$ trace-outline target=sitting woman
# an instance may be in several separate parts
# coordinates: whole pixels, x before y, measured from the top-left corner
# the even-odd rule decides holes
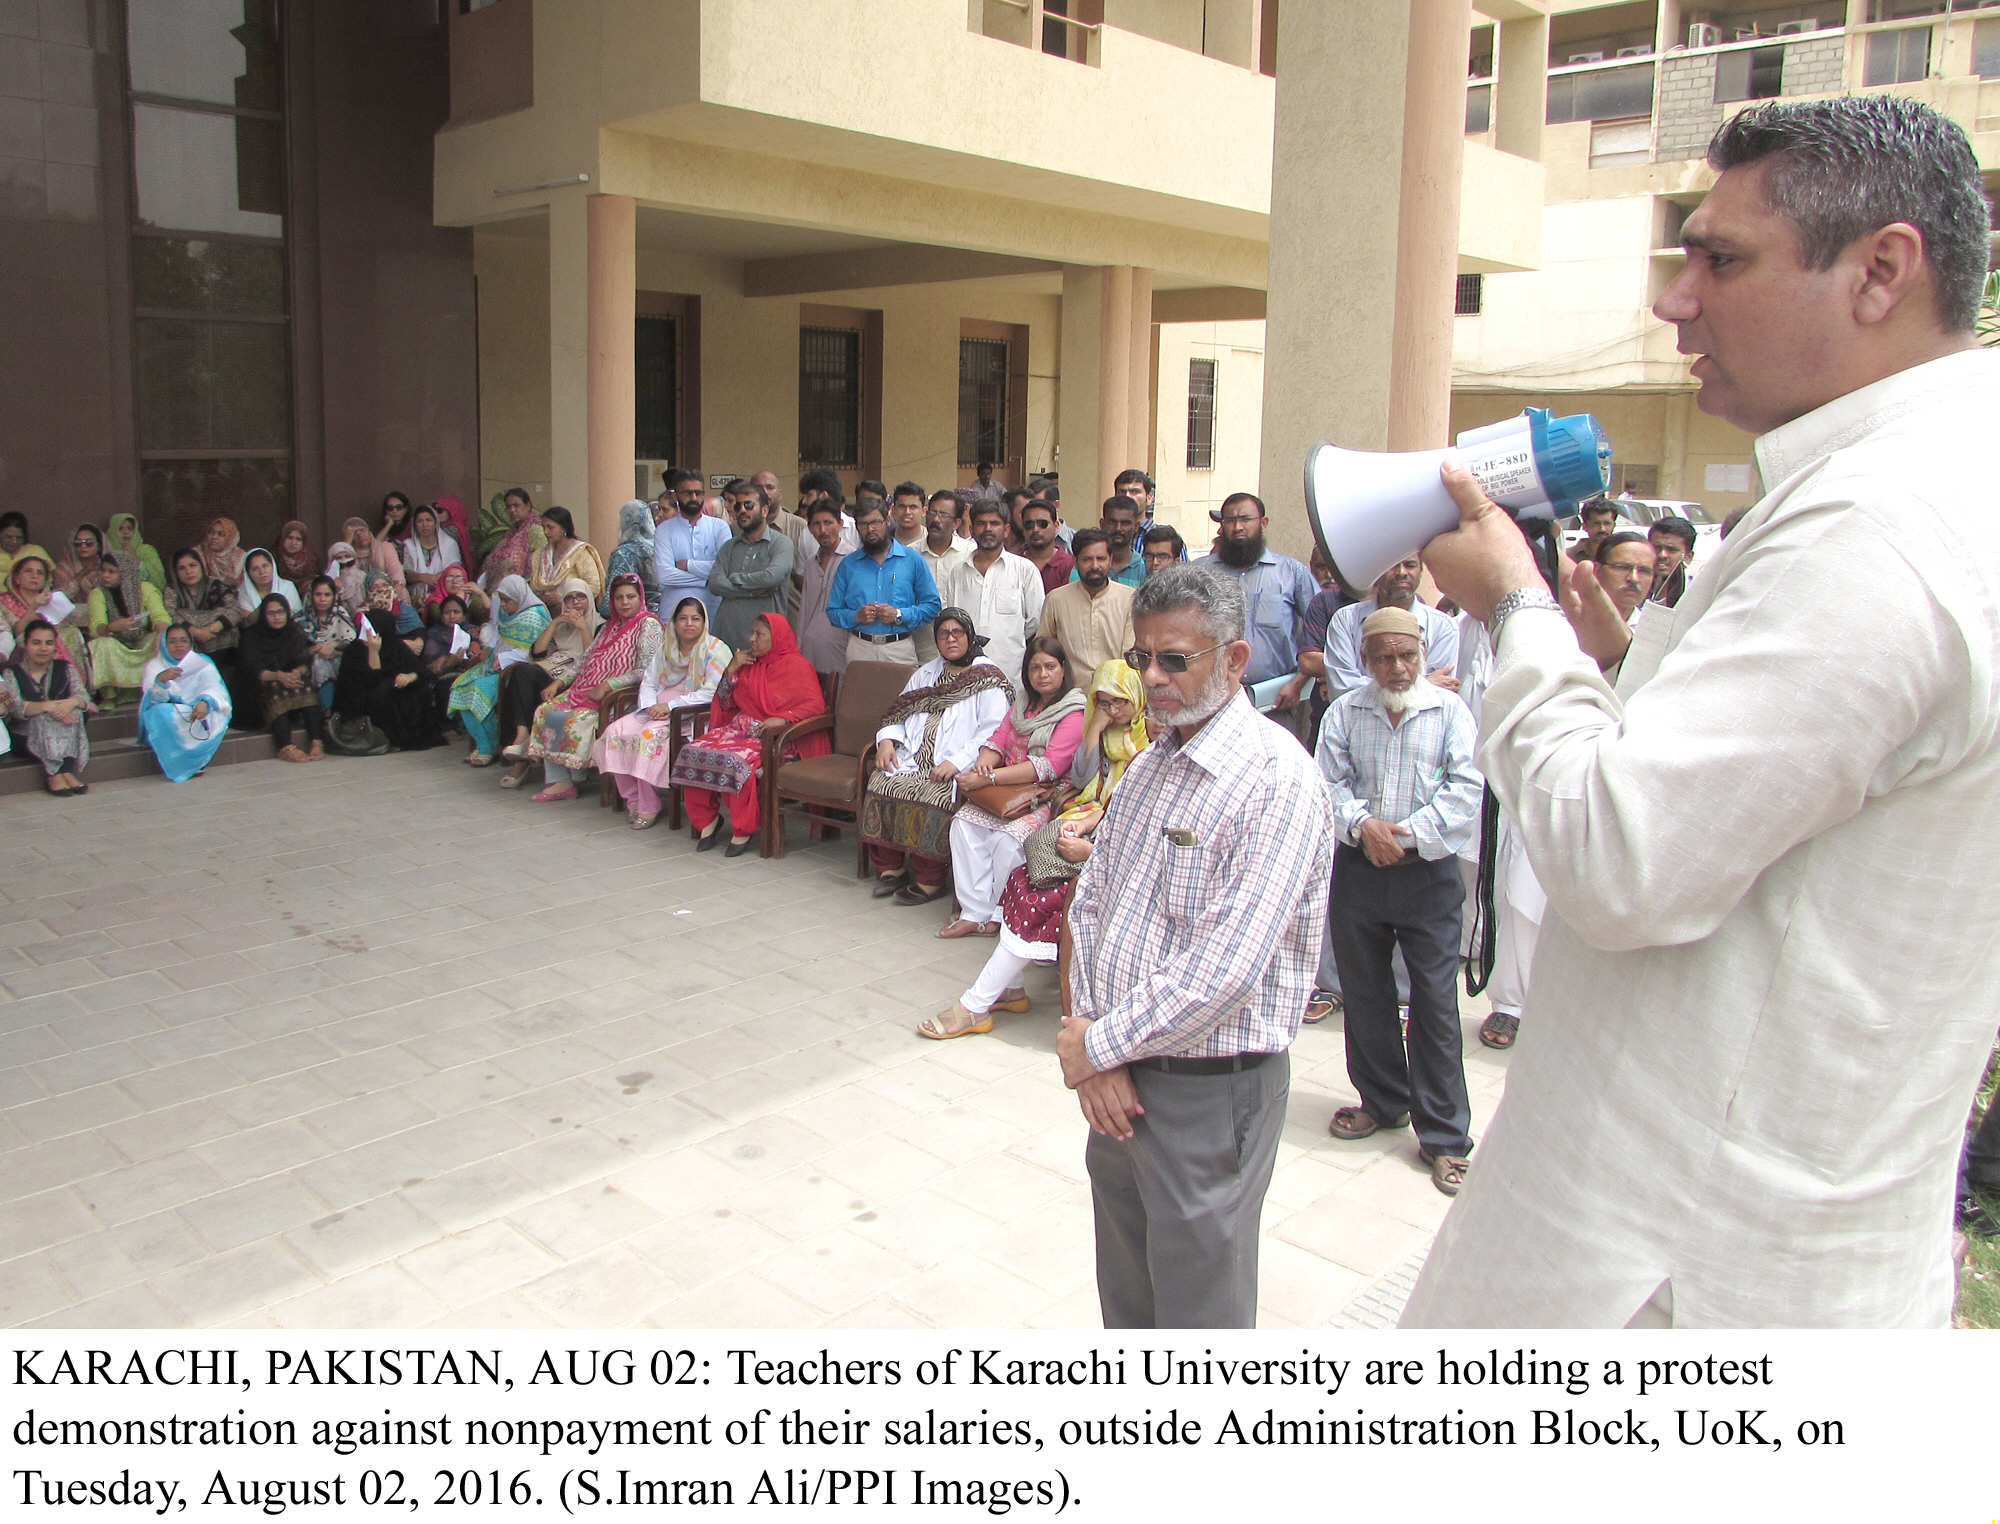
[[[140,735],[153,751],[163,773],[176,784],[201,774],[226,736],[232,714],[227,687],[214,663],[193,650],[191,634],[184,624],[167,626],[160,638],[160,652],[144,668],[139,724]]]
[[[661,809],[659,790],[669,786],[673,732],[697,706],[707,707],[730,662],[730,649],[708,632],[706,606],[700,598],[688,596],[673,610],[671,638],[664,641],[656,663],[642,675],[638,708],[612,723],[595,745],[594,760],[601,774],[614,777],[628,808],[631,829],[642,830],[655,824]]]
[[[627,502],[620,511],[618,544],[612,551],[606,568],[607,594],[599,603],[600,613],[610,616],[608,585],[627,572],[640,576],[645,605],[651,609],[658,600],[655,579],[654,528],[649,507],[645,502],[636,499]]]
[[[88,613],[92,678],[101,702],[114,702],[119,689],[141,689],[148,660],[157,648],[158,634],[169,622],[160,593],[145,580],[138,557],[116,550],[103,557],[97,588],[89,595]]]
[[[282,596],[293,614],[301,613],[302,603],[298,589],[293,583],[278,574],[276,559],[270,550],[254,547],[244,557],[242,578],[237,588],[238,607],[246,614],[258,609],[266,598],[274,594]]]
[[[525,488],[514,487],[493,496],[482,516],[475,537],[474,552],[480,556],[484,587],[491,593],[506,576],[519,575],[526,581],[532,571],[533,557],[547,542],[541,521],[535,514],[530,495]]]
[[[601,700],[610,692],[639,685],[644,673],[656,664],[665,641],[661,624],[645,603],[643,582],[634,572],[615,577],[610,590],[612,616],[601,628],[573,679],[559,698],[543,703],[534,714],[526,757],[544,763],[544,787],[534,798],[534,802],[554,802],[577,797],[576,780],[589,765],[597,737]]]
[[[292,616],[289,605],[280,593],[268,594],[241,632],[237,660],[240,681],[254,684],[258,697],[260,722],[268,728],[281,758],[296,763],[321,760],[325,753],[325,723],[318,692],[312,680],[312,648],[302,626]],[[292,727],[295,714],[306,729],[310,753],[292,743]]]
[[[402,540],[399,547],[406,573],[425,577],[434,583],[446,567],[464,564],[465,554],[456,536],[442,525],[437,509],[428,504],[415,509],[411,517],[411,530],[407,538]]]
[[[4,586],[6,576],[14,556],[30,542],[30,527],[24,514],[16,510],[0,511],[0,586]]]
[[[458,598],[464,610],[466,620],[475,626],[485,624],[489,617],[488,599],[471,581],[464,566],[455,564],[444,568],[431,590],[422,612],[427,623],[435,623],[442,601],[449,596]]]
[[[330,577],[318,576],[310,581],[306,606],[299,615],[298,622],[312,650],[312,681],[324,712],[332,712],[334,690],[342,655],[356,637],[355,621],[340,601],[337,584]]]
[[[365,613],[359,638],[346,657],[335,701],[344,716],[355,712],[346,705],[358,701],[365,716],[387,736],[392,750],[421,751],[442,743],[441,724],[422,664],[425,634],[399,629],[392,611],[372,608]]]
[[[98,586],[104,549],[102,532],[93,524],[85,523],[78,526],[73,534],[69,553],[58,558],[54,566],[54,586],[80,608],[86,603],[90,594]]]
[[[240,547],[240,531],[234,520],[219,517],[212,521],[203,539],[200,552],[207,574],[233,589],[241,579],[243,552]]]
[[[564,584],[575,579],[585,584],[594,608],[605,590],[605,567],[595,546],[576,537],[571,514],[559,505],[544,511],[540,517],[546,544],[531,557],[532,568],[528,578],[531,588],[555,613]]]
[[[365,521],[357,517],[348,519],[343,526],[343,543],[349,546],[365,579],[370,573],[378,573],[393,581],[400,597],[406,584],[402,560],[394,544],[378,537]]]
[[[429,698],[440,734],[452,724],[447,708],[457,677],[483,660],[486,652],[476,636],[477,625],[469,625],[466,605],[460,597],[452,595],[431,606],[437,617],[427,630],[419,659],[423,675],[421,684]]]
[[[274,548],[279,576],[293,584],[296,589],[304,590],[321,571],[322,565],[312,547],[306,526],[302,521],[292,520],[282,526]]]
[[[942,939],[997,935],[999,897],[1013,868],[1024,861],[1026,841],[1053,816],[1057,795],[1085,732],[1085,696],[1071,681],[1067,652],[1053,636],[1036,636],[1030,643],[1022,666],[1020,698],[971,767],[956,780],[962,796],[992,785],[1011,790],[1031,801],[1005,819],[969,801],[953,815],[950,836],[953,879],[960,915],[935,934]]]
[[[1012,869],[1002,896],[999,941],[974,984],[950,1008],[918,1026],[919,1036],[944,1039],[992,1031],[994,1009],[1024,1012],[1030,1008],[1022,979],[1029,964],[1057,962],[1064,915],[1075,879],[1091,850],[1090,836],[1103,817],[1105,804],[1133,758],[1148,745],[1144,692],[1137,673],[1119,658],[1101,665],[1092,678],[1084,729],[1086,739],[1072,762],[1070,779],[1082,789],[1068,808],[1028,839],[1024,863]]]
[[[500,677],[508,668],[529,659],[529,651],[549,623],[549,612],[529,589],[526,577],[503,577],[493,595],[493,614],[479,633],[479,643],[486,653],[477,664],[460,673],[451,686],[451,696],[445,703],[445,714],[458,715],[473,748],[464,759],[475,767],[487,767],[500,747]]]
[[[60,590],[56,585],[54,560],[40,546],[30,543],[21,545],[14,554],[4,592],[0,592],[0,612],[16,639],[18,649],[28,622],[45,617],[43,611]],[[87,692],[89,685],[87,604],[60,610],[60,617],[52,621],[60,645]],[[64,594],[63,603],[71,602]]]
[[[998,665],[978,653],[984,644],[964,609],[945,608],[932,625],[940,655],[916,669],[877,731],[876,770],[869,775],[860,824],[877,877],[873,897],[895,896],[899,905],[922,905],[945,896],[952,816],[961,804],[956,775],[972,767],[1008,715],[1014,698],[1012,684]]]
[[[503,787],[519,787],[528,772],[529,727],[537,709],[560,693],[574,677],[601,624],[592,591],[581,580],[569,579],[557,587],[558,603],[554,616],[530,646],[530,661],[510,666],[500,681],[500,735],[510,738],[500,754],[514,763],[500,781]]]
[[[16,648],[7,666],[0,670],[0,710],[19,744],[44,767],[48,791],[59,798],[88,793],[81,775],[88,763],[90,750],[85,718],[96,710],[80,677],[64,651],[54,626],[44,619],[32,617],[19,632]]]
[[[392,490],[383,495],[379,525],[374,531],[376,540],[397,546],[408,537],[411,527],[411,501],[404,492]]]
[[[326,576],[334,581],[343,607],[358,621],[359,613],[365,605],[365,581],[368,571],[358,561],[351,545],[344,541],[336,541],[329,548]]]
[[[731,840],[725,856],[742,856],[762,819],[758,792],[762,766],[764,733],[823,712],[826,706],[816,672],[799,650],[790,624],[781,614],[758,615],[747,648],[735,654],[719,682],[712,704],[709,730],[683,747],[669,780],[681,789],[700,852],[710,850],[721,841],[720,807],[726,798],[729,807]],[[826,754],[831,748],[831,735],[823,730],[785,747],[783,761]]]
[[[140,563],[142,579],[164,595],[168,585],[166,573],[158,551],[143,539],[136,513],[122,512],[111,515],[107,521],[108,552],[120,552],[134,556]]]
[[[237,604],[234,588],[209,575],[202,553],[188,547],[175,553],[171,563],[172,585],[164,601],[170,621],[189,626],[196,651],[211,658],[229,685],[233,712],[239,723],[247,723],[259,713],[261,704],[256,683],[239,678],[236,652],[243,615]]]

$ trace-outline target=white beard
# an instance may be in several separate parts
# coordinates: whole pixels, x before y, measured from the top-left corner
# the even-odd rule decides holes
[[[1418,684],[1413,683],[1408,687],[1401,690],[1393,690],[1382,687],[1378,682],[1375,687],[1384,708],[1389,713],[1400,715],[1408,712],[1416,704]]]
[[[1151,717],[1161,725],[1194,725],[1205,721],[1225,706],[1240,685],[1230,679],[1226,669],[1219,662],[1195,701],[1181,707],[1164,706],[1148,695],[1148,707]]]

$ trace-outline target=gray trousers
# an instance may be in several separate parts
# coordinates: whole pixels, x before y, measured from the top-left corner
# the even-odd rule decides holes
[[[1134,1137],[1126,1143],[1090,1133],[1085,1164],[1092,1182],[1100,1304],[1105,1328],[1252,1328],[1256,1323],[1259,1225],[1262,1205],[1271,1177],[1289,1093],[1289,1056],[1283,1053],[1246,1072],[1212,1075],[1164,1074],[1136,1068],[1129,1071],[1145,1113],[1133,1119]]]

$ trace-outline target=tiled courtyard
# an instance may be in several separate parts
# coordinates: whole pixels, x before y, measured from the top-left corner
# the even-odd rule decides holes
[[[872,900],[853,876],[852,841],[794,848],[782,862],[695,854],[685,833],[637,832],[590,800],[539,807],[445,751],[298,766],[266,761],[218,769],[181,787],[153,778],[99,784],[86,799],[0,799],[8,871],[0,882],[0,1322],[79,1326],[1096,1326],[1084,1124],[1053,1063],[1054,973],[1030,974],[1035,1008],[985,1037],[927,1043],[911,1029],[970,982],[990,943],[935,941],[938,913]],[[1409,1133],[1339,1145],[1324,1133],[1332,1108],[1349,1100],[1337,1020],[1300,1034],[1288,1125],[1263,1221],[1261,1321],[1266,1327],[1381,1324],[1392,1313],[1447,1205],[1418,1165]],[[1465,1002],[1476,1135],[1498,1100],[1505,1064],[1473,1038],[1484,1004]]]

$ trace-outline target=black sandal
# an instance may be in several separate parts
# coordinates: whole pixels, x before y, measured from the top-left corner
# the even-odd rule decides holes
[[[936,886],[927,888],[913,881],[899,889],[895,895],[896,904],[907,906],[918,906],[934,902],[944,897],[949,891],[945,883],[941,882]]]
[[[1495,1011],[1483,1022],[1478,1035],[1483,1045],[1496,1050],[1506,1050],[1513,1046],[1518,1030],[1519,1016]]]

